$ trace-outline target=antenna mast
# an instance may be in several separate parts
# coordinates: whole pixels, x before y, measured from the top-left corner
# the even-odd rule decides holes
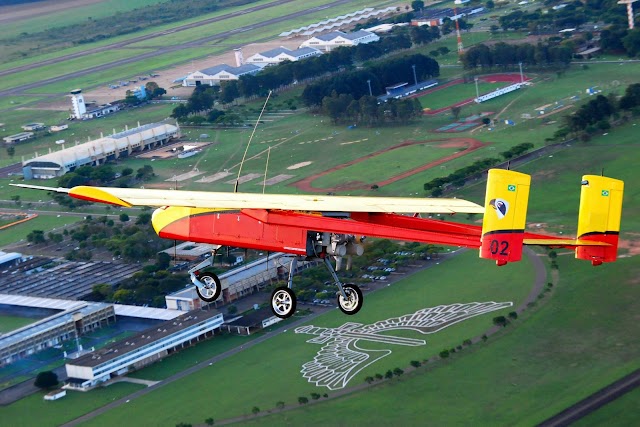
[[[457,45],[458,55],[462,55],[464,51],[464,49],[461,36],[459,24],[459,18],[457,11],[457,7],[454,6],[454,13],[456,18],[455,21],[456,29],[457,41]]]

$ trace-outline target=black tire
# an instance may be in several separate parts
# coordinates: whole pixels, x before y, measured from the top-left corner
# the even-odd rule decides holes
[[[351,283],[343,285],[343,289],[349,300],[344,299],[341,293],[338,294],[338,306],[342,312],[348,315],[353,315],[357,313],[362,307],[363,303],[363,295],[359,287],[354,284]]]
[[[271,298],[271,308],[274,315],[280,318],[285,319],[291,317],[295,312],[297,303],[295,293],[289,288],[285,286],[276,288],[272,293]]]
[[[205,284],[205,292],[202,292],[198,286],[196,286],[196,292],[199,298],[204,301],[209,303],[214,301],[218,299],[221,293],[221,283],[219,279],[216,274],[210,273],[204,273],[196,277],[199,281]]]

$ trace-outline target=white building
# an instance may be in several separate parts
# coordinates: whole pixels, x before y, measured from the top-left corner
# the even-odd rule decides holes
[[[224,321],[223,315],[215,310],[197,310],[180,316],[148,329],[139,334],[124,339],[98,350],[75,359],[66,364],[66,373],[69,378],[65,388],[72,388],[86,390],[119,375],[125,374],[131,369],[137,369],[161,359],[172,353],[199,341],[213,336],[215,330],[220,328]]]
[[[49,179],[66,173],[84,165],[100,165],[109,160],[113,160],[130,155],[136,152],[162,145],[175,138],[180,137],[180,130],[178,126],[160,123],[153,123],[130,129],[68,148],[64,148],[59,151],[50,151],[49,153],[23,162],[23,174],[25,179]]]
[[[70,91],[72,103],[72,108],[73,112],[72,116],[77,119],[82,119],[86,111],[86,107],[82,93],[82,89],[77,89]]]
[[[223,81],[237,80],[242,76],[255,74],[261,70],[261,67],[253,64],[246,64],[236,67],[230,66],[226,64],[222,64],[192,73],[186,76],[182,82],[182,85],[186,87],[192,87],[202,85],[218,86]]]
[[[309,47],[321,50],[327,52],[337,47],[343,46],[347,46],[347,47],[374,42],[380,40],[379,36],[371,32],[363,30],[350,33],[345,33],[340,31],[336,31],[311,37],[300,45],[301,48],[305,47]]]
[[[323,54],[320,50],[313,48],[306,47],[293,50],[288,49],[284,47],[277,48],[255,54],[246,59],[246,63],[256,65],[262,68],[271,65],[276,65],[284,61],[289,61],[293,62]]]
[[[17,134],[16,134],[5,137],[3,137],[3,140],[8,144],[13,144],[27,140],[33,138],[35,134],[32,132],[22,132]]]
[[[68,125],[66,124],[62,124],[58,125],[53,125],[48,129],[52,132],[57,132],[68,129]]]

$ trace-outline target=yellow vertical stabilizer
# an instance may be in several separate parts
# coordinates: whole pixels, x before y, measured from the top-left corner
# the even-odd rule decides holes
[[[604,246],[580,246],[576,248],[576,258],[590,260],[595,266],[602,263],[615,261],[617,254],[617,250],[620,227],[624,185],[623,181],[607,177],[594,175],[584,175],[582,179],[578,224],[577,238],[581,240],[588,240],[602,242]]]
[[[485,201],[485,210],[483,222],[480,257],[495,260],[498,265],[503,265],[509,262],[520,261],[522,254],[522,249],[531,177],[529,175],[509,170],[489,169]]]

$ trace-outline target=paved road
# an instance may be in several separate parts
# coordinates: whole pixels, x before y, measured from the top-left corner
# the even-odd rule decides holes
[[[640,386],[640,368],[632,373],[609,385],[540,424],[539,427],[562,427],[570,425],[608,403],[620,397],[630,391]]]
[[[25,91],[66,80],[91,74],[99,71],[103,71],[126,64],[132,63],[141,62],[147,59],[194,47],[202,48],[202,45],[212,41],[225,39],[235,34],[269,26],[273,24],[283,22],[309,14],[327,8],[349,3],[349,0],[337,0],[325,5],[285,15],[279,17],[245,26],[198,39],[178,45],[169,46],[135,56],[73,72],[63,75],[41,80],[35,81],[31,83],[0,91],[0,96],[15,96]],[[208,20],[207,25],[209,23],[227,19],[238,14],[238,12],[228,14]],[[276,4],[286,3],[291,0],[281,0],[278,2],[270,3],[264,6],[272,6]],[[238,44],[229,46],[230,48],[243,46],[247,43],[240,43]],[[110,46],[109,49],[116,47],[122,47],[119,42]],[[32,69],[38,65],[31,64],[25,69]],[[160,37],[163,33],[155,33],[154,37]],[[70,59],[70,56],[63,56],[64,60]],[[270,39],[269,37],[255,41],[260,41]],[[90,51],[83,51],[83,55]]]

